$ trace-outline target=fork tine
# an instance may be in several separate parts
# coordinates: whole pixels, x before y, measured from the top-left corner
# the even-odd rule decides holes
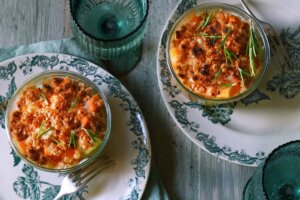
[[[267,36],[268,34],[268,39],[270,44],[272,55],[272,61],[271,59],[272,66],[276,66],[275,67],[279,72],[283,72],[284,70],[284,68],[282,67],[284,64],[284,58],[282,58],[282,54],[280,54],[281,51],[279,47],[278,46],[278,40],[273,37],[269,31],[270,30],[266,30]]]
[[[100,157],[86,167],[69,174],[64,178],[59,192],[55,198],[53,199],[56,200],[61,199],[64,195],[68,194],[73,193],[79,190],[83,187],[97,175],[107,168],[116,163],[106,155],[101,155]]]
[[[94,166],[104,162],[106,160],[110,158],[106,155],[101,155],[101,156],[91,163],[86,167],[76,171],[70,174],[69,175],[70,179],[71,178],[75,177],[83,173]]]
[[[287,65],[288,63],[288,68],[291,69],[291,65],[292,66],[289,59],[288,60],[286,49],[283,43],[282,42],[282,41],[276,32],[276,31],[272,26],[268,24],[269,28],[268,26],[269,31],[268,32],[270,36],[270,38],[275,45],[276,50],[279,54],[280,55],[281,55],[286,63]]]
[[[255,16],[247,5],[244,0],[240,0],[240,1],[247,12],[262,25],[267,34],[268,38],[270,41],[270,43],[273,43],[273,47],[276,53],[276,56],[273,56],[274,58],[280,62],[280,64],[275,65],[280,72],[284,72],[285,68],[285,63],[289,69],[292,69],[292,65],[287,55],[287,52],[285,46],[275,30],[272,25],[259,19]]]
[[[95,161],[87,167],[80,170],[70,175],[71,180],[75,183],[76,187],[82,186],[86,184],[93,178],[98,174],[113,164],[115,162],[108,157],[106,156],[101,156],[100,158]]]
[[[77,183],[76,186],[81,187],[85,185],[89,182],[96,176],[107,168],[114,164],[114,161],[110,160],[106,160],[108,161],[104,161],[106,162],[101,165],[97,167],[100,167],[97,169],[96,167],[96,171],[92,171],[92,170],[87,173],[83,178],[82,176],[82,180]]]

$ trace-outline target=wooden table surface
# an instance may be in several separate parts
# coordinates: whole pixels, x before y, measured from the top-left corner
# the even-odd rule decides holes
[[[169,194],[172,199],[193,200],[191,199],[218,200],[230,200],[241,199],[242,191],[245,184],[253,172],[254,168],[241,166],[219,159],[205,152],[193,143],[179,130],[169,114],[164,103],[159,90],[156,69],[156,56],[159,39],[165,23],[172,11],[180,0],[150,0],[150,10],[148,31],[144,40],[143,53],[142,60],[134,70],[120,79],[136,99],[141,108],[147,123],[151,139],[153,156],[157,165],[158,171]],[[48,40],[53,40],[60,39],[72,36],[69,24],[70,18],[67,0],[0,0],[0,47],[5,47],[31,43]]]

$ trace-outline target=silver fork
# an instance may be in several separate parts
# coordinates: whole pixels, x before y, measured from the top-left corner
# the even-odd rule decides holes
[[[73,193],[79,190],[100,173],[104,170],[113,165],[114,161],[110,159],[107,155],[103,155],[86,167],[79,170],[71,173],[64,177],[60,190],[58,194],[54,199],[54,200],[58,200],[64,196],[64,195]]]
[[[280,38],[277,33],[275,29],[268,23],[257,18],[249,8],[245,2],[244,0],[240,0],[240,1],[247,12],[256,20],[260,23],[267,35],[270,43],[274,49],[274,54],[276,54],[277,55],[272,57],[279,59],[278,60],[279,65],[276,63],[274,63],[277,68],[282,72],[284,72],[285,66],[284,64],[286,63],[288,68],[291,69],[292,69],[292,65],[289,59],[288,58],[286,49]],[[283,66],[282,68],[279,66]]]

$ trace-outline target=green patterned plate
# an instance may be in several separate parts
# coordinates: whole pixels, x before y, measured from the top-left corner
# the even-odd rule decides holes
[[[86,76],[102,89],[108,99],[112,112],[112,130],[110,138],[104,151],[104,153],[110,156],[117,164],[104,171],[101,175],[75,194],[66,196],[62,200],[85,199],[99,199],[136,200],[141,199],[143,193],[149,176],[151,155],[151,147],[146,124],[137,103],[126,89],[117,79],[101,68],[83,59],[67,55],[46,53],[48,54],[31,54],[18,57],[0,63],[0,155],[1,159],[0,172],[1,181],[0,194],[0,199],[11,199],[52,200],[58,193],[63,176],[58,174],[39,171],[24,163],[20,159],[15,153],[10,146],[5,132],[4,119],[7,102],[17,88],[24,80],[37,73],[44,71],[55,69],[74,71]]]
[[[281,39],[285,45],[293,66],[286,66],[275,61],[273,55],[270,68],[264,81],[259,88],[250,95],[238,102],[214,106],[205,106],[189,101],[181,92],[168,70],[166,58],[166,47],[167,37],[173,24],[188,9],[202,3],[211,2],[208,0],[186,0],[179,3],[167,22],[160,40],[158,54],[157,74],[161,93],[167,108],[170,114],[185,135],[201,148],[218,157],[235,163],[250,166],[257,166],[274,148],[283,143],[300,138],[300,97],[299,93],[300,89],[300,14],[296,8],[300,7],[300,2],[296,0],[291,0],[288,4],[283,1],[277,0],[272,1],[256,0],[247,1],[258,18],[271,23],[280,34]],[[222,2],[242,7],[238,0],[225,0]]]

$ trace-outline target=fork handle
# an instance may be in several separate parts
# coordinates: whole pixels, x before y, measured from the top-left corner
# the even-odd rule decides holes
[[[53,200],[59,200],[65,195],[62,191],[61,189],[60,191],[57,195]]]
[[[247,13],[252,16],[255,20],[261,23],[261,20],[256,17],[245,2],[244,0],[240,0],[240,1],[242,4]]]
[[[264,29],[268,29],[269,36],[268,37],[274,44],[277,49],[282,55],[284,60],[287,64],[287,66],[290,70],[292,67],[292,65],[290,59],[289,59],[286,51],[285,46],[282,42],[280,38],[276,32],[276,31],[273,27],[273,26],[268,23],[261,20],[256,17],[245,2],[245,0],[240,0],[240,1],[242,4],[247,13],[250,15],[264,27]]]

